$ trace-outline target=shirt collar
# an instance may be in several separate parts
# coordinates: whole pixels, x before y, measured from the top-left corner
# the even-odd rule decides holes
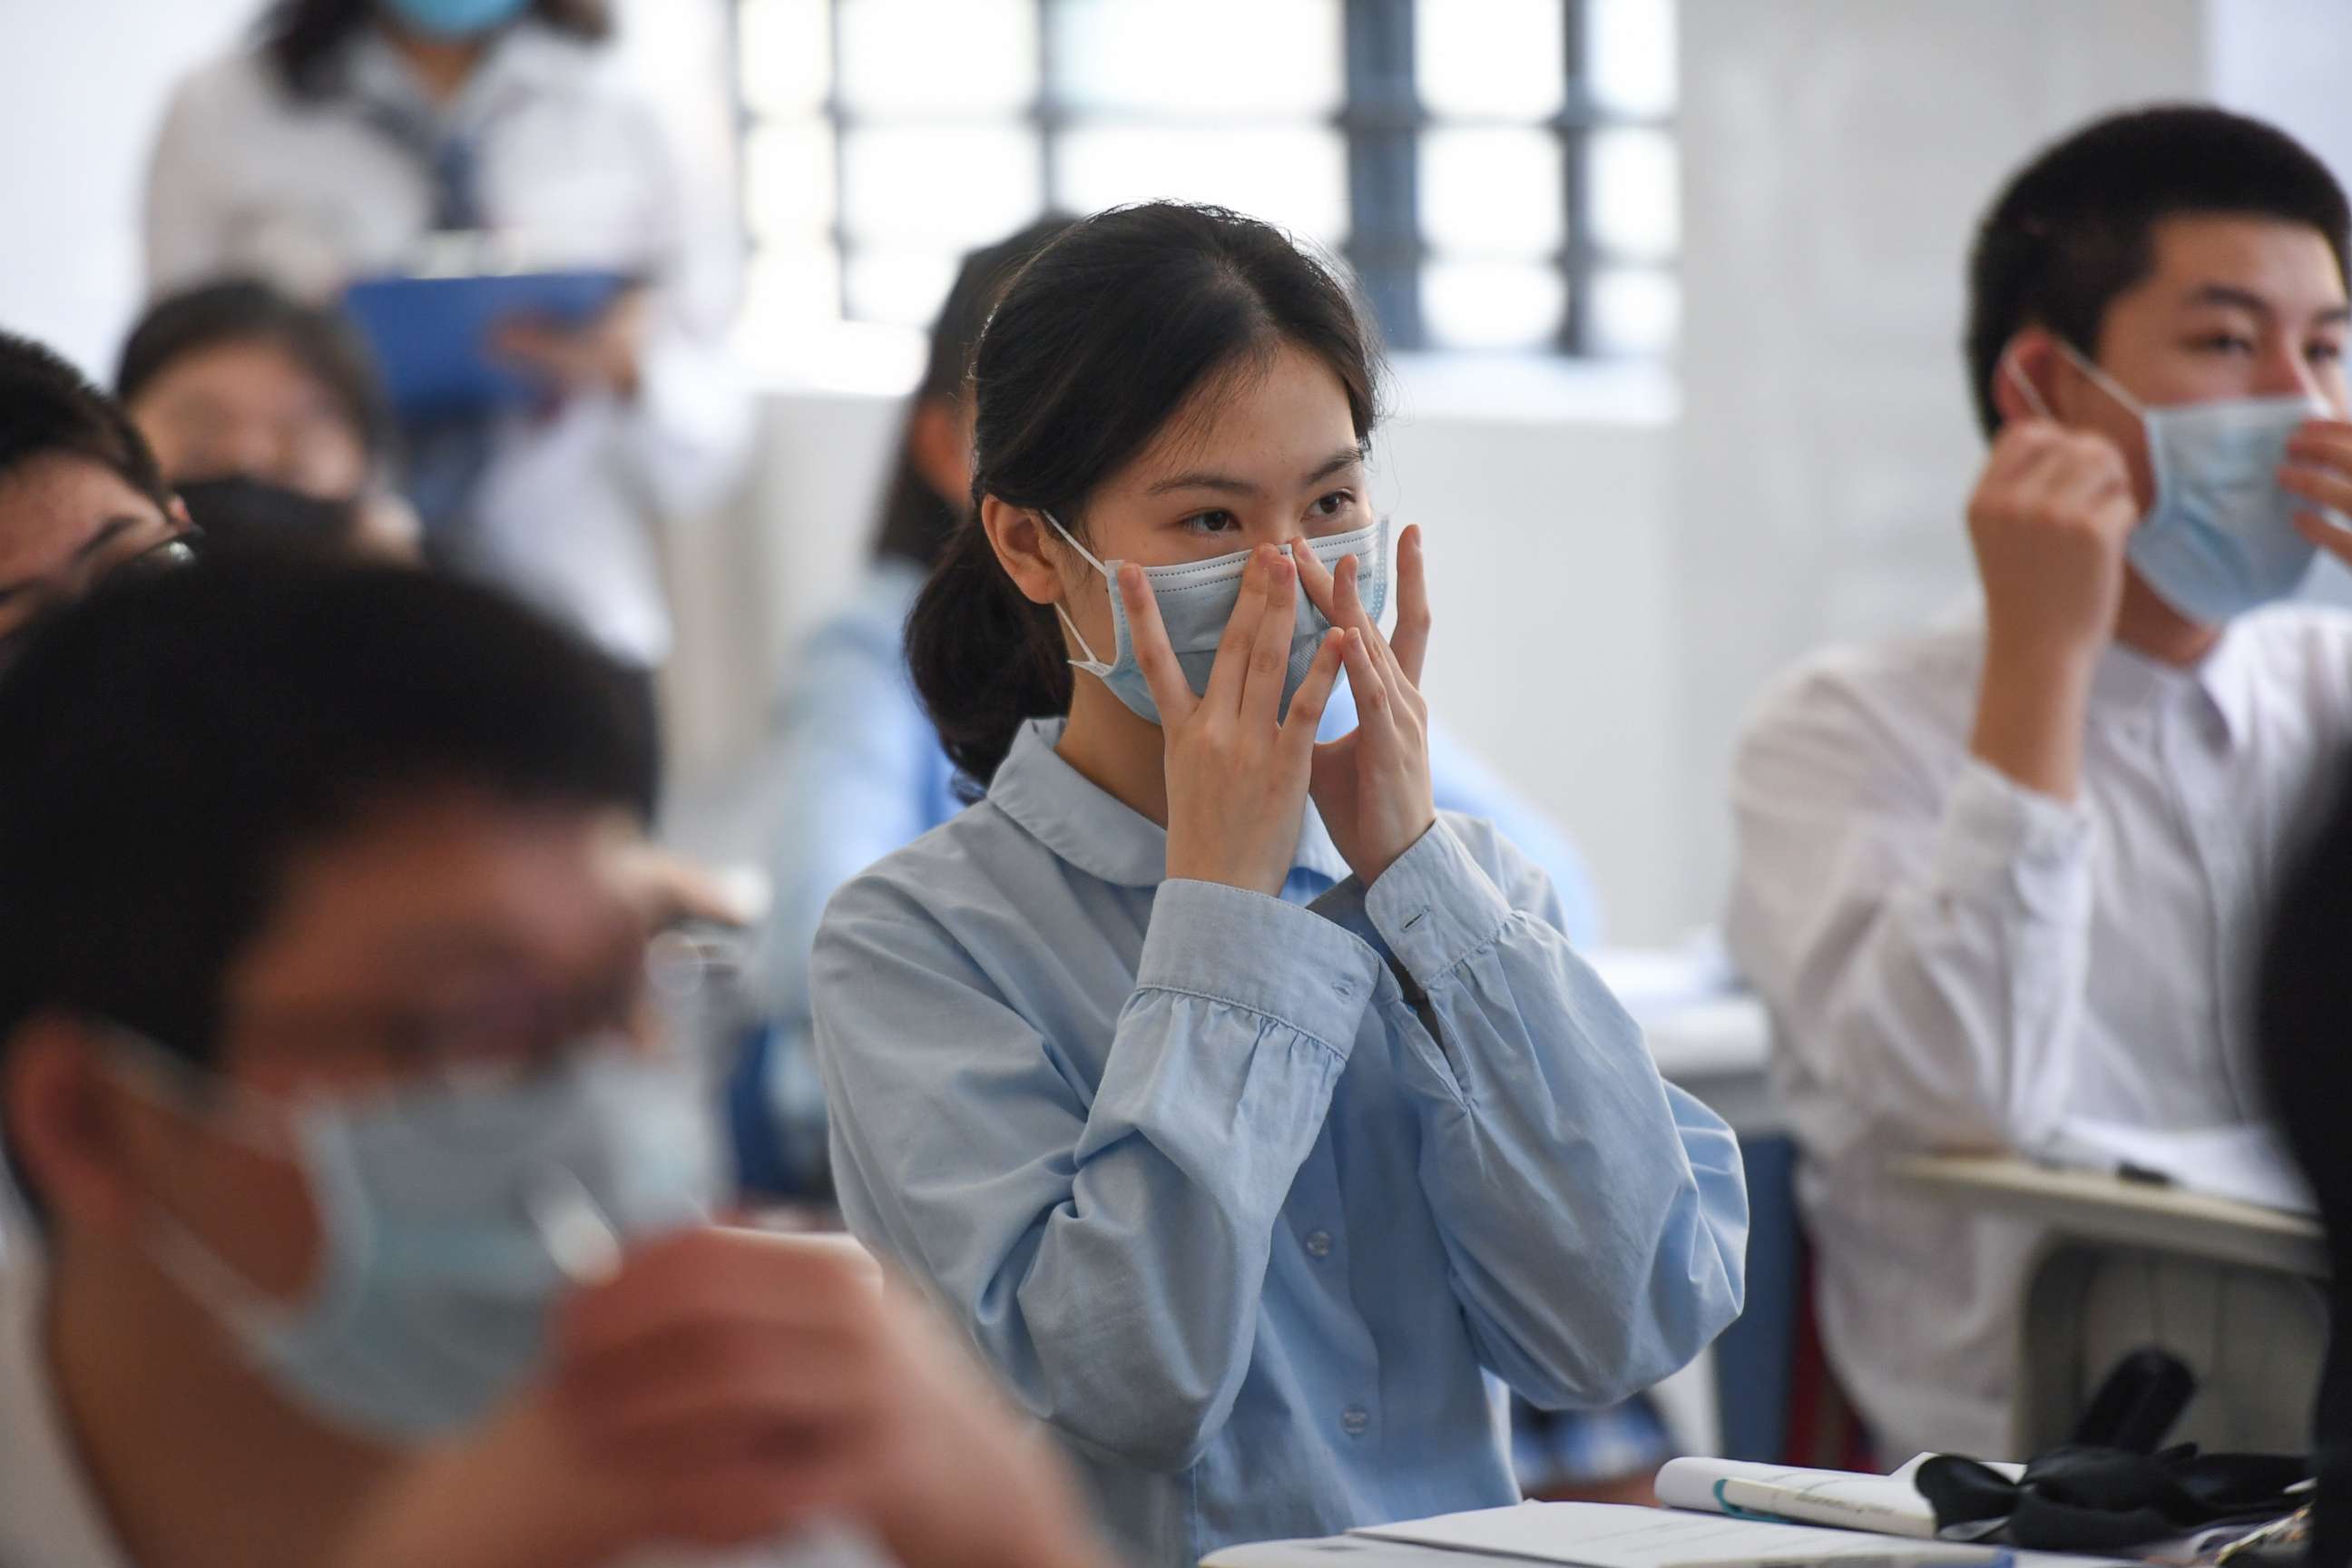
[[[1166,832],[1081,775],[1055,750],[1066,721],[1055,718],[1030,721],[1020,728],[1007,758],[992,781],[985,797],[1064,860],[1108,883],[1130,887],[1155,887],[1166,879]],[[1351,873],[1310,801],[1306,807],[1293,865],[1337,884]]]
[[[2093,712],[2119,717],[2163,704],[2187,701],[2198,704],[2220,720],[2225,737],[2233,743],[2247,732],[2255,672],[2252,667],[2251,640],[2233,624],[2223,628],[2220,639],[2202,659],[2189,668],[2162,663],[2116,643],[2102,652],[2091,689]]]
[[[371,27],[353,39],[348,64],[348,88],[358,99],[432,124],[450,134],[477,134],[509,103],[559,85],[581,51],[579,46],[528,19],[505,30],[494,40],[456,99],[446,106],[433,103],[403,58],[378,28]]]

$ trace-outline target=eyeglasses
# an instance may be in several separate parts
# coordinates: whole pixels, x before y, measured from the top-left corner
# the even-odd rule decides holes
[[[200,560],[205,539],[202,530],[183,524],[163,538],[138,545],[125,554],[99,557],[59,583],[37,588],[36,607],[20,626],[0,636],[0,669],[5,669],[19,657],[41,624],[50,616],[84,596],[100,582],[123,582],[170,574],[194,565]]]

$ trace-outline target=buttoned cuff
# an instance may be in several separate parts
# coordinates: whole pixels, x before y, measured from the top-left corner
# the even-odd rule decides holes
[[[1509,903],[1442,816],[1371,885],[1365,897],[1367,913],[1408,975],[1426,994],[1463,962],[1492,943],[1501,934],[1513,911]]]
[[[1158,888],[1139,964],[1137,988],[1163,990],[1235,1005],[1278,1021],[1346,1055],[1354,1041],[1363,1011],[1372,998],[1382,960],[1369,943],[1309,909],[1225,884],[1171,879]]]
[[[2033,914],[2046,916],[2063,913],[2074,900],[2088,863],[2094,831],[2090,811],[2079,802],[2071,805],[2021,785],[1981,760],[1970,758],[1948,801],[1936,850],[1936,878],[1941,888],[1964,897],[1987,896],[2011,898]]]

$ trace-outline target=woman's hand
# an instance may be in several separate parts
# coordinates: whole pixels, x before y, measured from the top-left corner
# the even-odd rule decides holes
[[[1277,896],[1293,866],[1314,757],[1316,730],[1340,666],[1340,639],[1335,631],[1321,647],[1284,721],[1278,715],[1296,621],[1297,573],[1277,551],[1261,546],[1249,561],[1237,605],[1218,647],[1206,693],[1195,699],[1172,652],[1154,599],[1138,566],[1121,565],[1118,579],[1139,661],[1160,713],[1168,798],[1167,877],[1221,883]]]
[[[2294,520],[2299,531],[2317,547],[2347,564],[2352,564],[2352,531],[2322,513],[2323,507],[2341,517],[2352,517],[2352,423],[2336,419],[2315,419],[2304,425],[2290,440],[2286,451],[2289,461],[2277,473],[2283,489],[2311,504],[2312,510],[2299,512]]]
[[[1418,689],[1431,627],[1421,533],[1417,526],[1406,529],[1398,542],[1398,629],[1393,646],[1381,634],[1358,595],[1358,558],[1345,557],[1335,574],[1325,569],[1301,538],[1293,547],[1307,593],[1327,619],[1347,635],[1345,661],[1358,712],[1358,729],[1335,742],[1314,748],[1310,790],[1327,830],[1360,881],[1369,887],[1433,825],[1435,816],[1429,765],[1426,705]]]
[[[619,296],[595,318],[576,325],[560,325],[524,317],[502,321],[493,332],[492,347],[496,356],[521,374],[562,396],[604,392],[626,400],[635,398],[639,386],[650,316],[650,295],[644,288],[631,288]]]

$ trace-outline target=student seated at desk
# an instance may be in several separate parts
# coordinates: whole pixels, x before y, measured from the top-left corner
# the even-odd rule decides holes
[[[1008,287],[973,356],[976,518],[958,530],[916,606],[908,640],[915,680],[958,767],[991,784],[982,802],[856,879],[832,901],[812,960],[817,1047],[831,1105],[835,1181],[853,1230],[926,1281],[960,1318],[1020,1402],[1066,1440],[1133,1564],[1176,1568],[1233,1542],[1302,1535],[1517,1499],[1484,1373],[1544,1406],[1608,1405],[1688,1362],[1738,1312],[1747,1204],[1735,1142],[1718,1118],[1660,1079],[1637,1028],[1570,947],[1549,879],[1487,825],[1434,809],[1420,671],[1430,632],[1419,531],[1399,541],[1394,643],[1376,627],[1391,563],[1365,473],[1375,406],[1375,356],[1360,310],[1335,277],[1270,226],[1219,210],[1154,203],[1082,220],[1039,253]],[[1319,747],[1315,729],[1344,661],[1361,722]]]
[[[914,688],[906,662],[905,626],[925,579],[971,510],[972,406],[966,378],[972,347],[1004,286],[1029,257],[1069,225],[1054,216],[966,257],[932,329],[925,378],[909,403],[866,577],[846,603],[797,649],[778,713],[778,774],[768,804],[774,903],[762,938],[761,975],[769,1023],[745,1055],[732,1090],[741,1176],[753,1187],[796,1198],[825,1190],[825,1106],[812,1043],[808,956],[826,902],[853,876],[961,812],[973,786],[960,777]],[[1645,1395],[1607,1411],[1541,1412],[1515,1407],[1515,1468],[1523,1485],[1546,1495],[1575,1495],[1627,1483],[1643,1489],[1673,1447],[1654,1405]],[[1571,839],[1431,721],[1430,781],[1436,805],[1487,820],[1549,876],[1560,902],[1559,930],[1580,946],[1600,940],[1600,903]],[[1336,739],[1356,725],[1344,680],[1328,704],[1319,733]]]
[[[393,418],[368,349],[352,326],[335,311],[303,304],[258,281],[225,281],[172,296],[150,308],[124,342],[115,393],[155,453],[166,477],[214,543],[359,545],[394,558],[415,554],[417,520],[392,486]]]
[[[507,1568],[647,1562],[646,1548],[761,1548],[728,1563],[867,1563],[881,1551],[908,1568],[1101,1564],[1060,1477],[902,1298],[835,1247],[713,1226],[716,1126],[694,1065],[665,1041],[650,1001],[635,871],[653,777],[650,739],[615,670],[569,636],[487,591],[404,569],[245,558],[105,587],[51,620],[0,686],[0,1108],[39,1241],[0,1281],[0,1563],[101,1568]]]
[[[2031,1229],[1904,1193],[1884,1171],[1903,1152],[2036,1146],[2073,1114],[2166,1130],[2259,1118],[2248,1032],[2253,935],[2302,791],[2352,735],[2352,620],[2285,604],[2320,548],[2352,553],[2319,506],[2352,512],[2352,424],[2345,423],[2347,198],[2315,157],[2273,128],[2210,108],[2160,108],[2100,121],[2047,150],[2014,178],[1982,221],[1971,265],[1967,368],[1991,451],[1965,510],[1983,591],[1982,608],[1913,637],[1820,655],[1769,695],[1744,738],[1732,781],[1740,850],[1727,926],[1733,954],[1774,1010],[1781,1052],[1775,1071],[1804,1155],[1799,1187],[1819,1263],[1818,1300],[1828,1354],[1889,1462],[1927,1448],[2000,1456]]]

